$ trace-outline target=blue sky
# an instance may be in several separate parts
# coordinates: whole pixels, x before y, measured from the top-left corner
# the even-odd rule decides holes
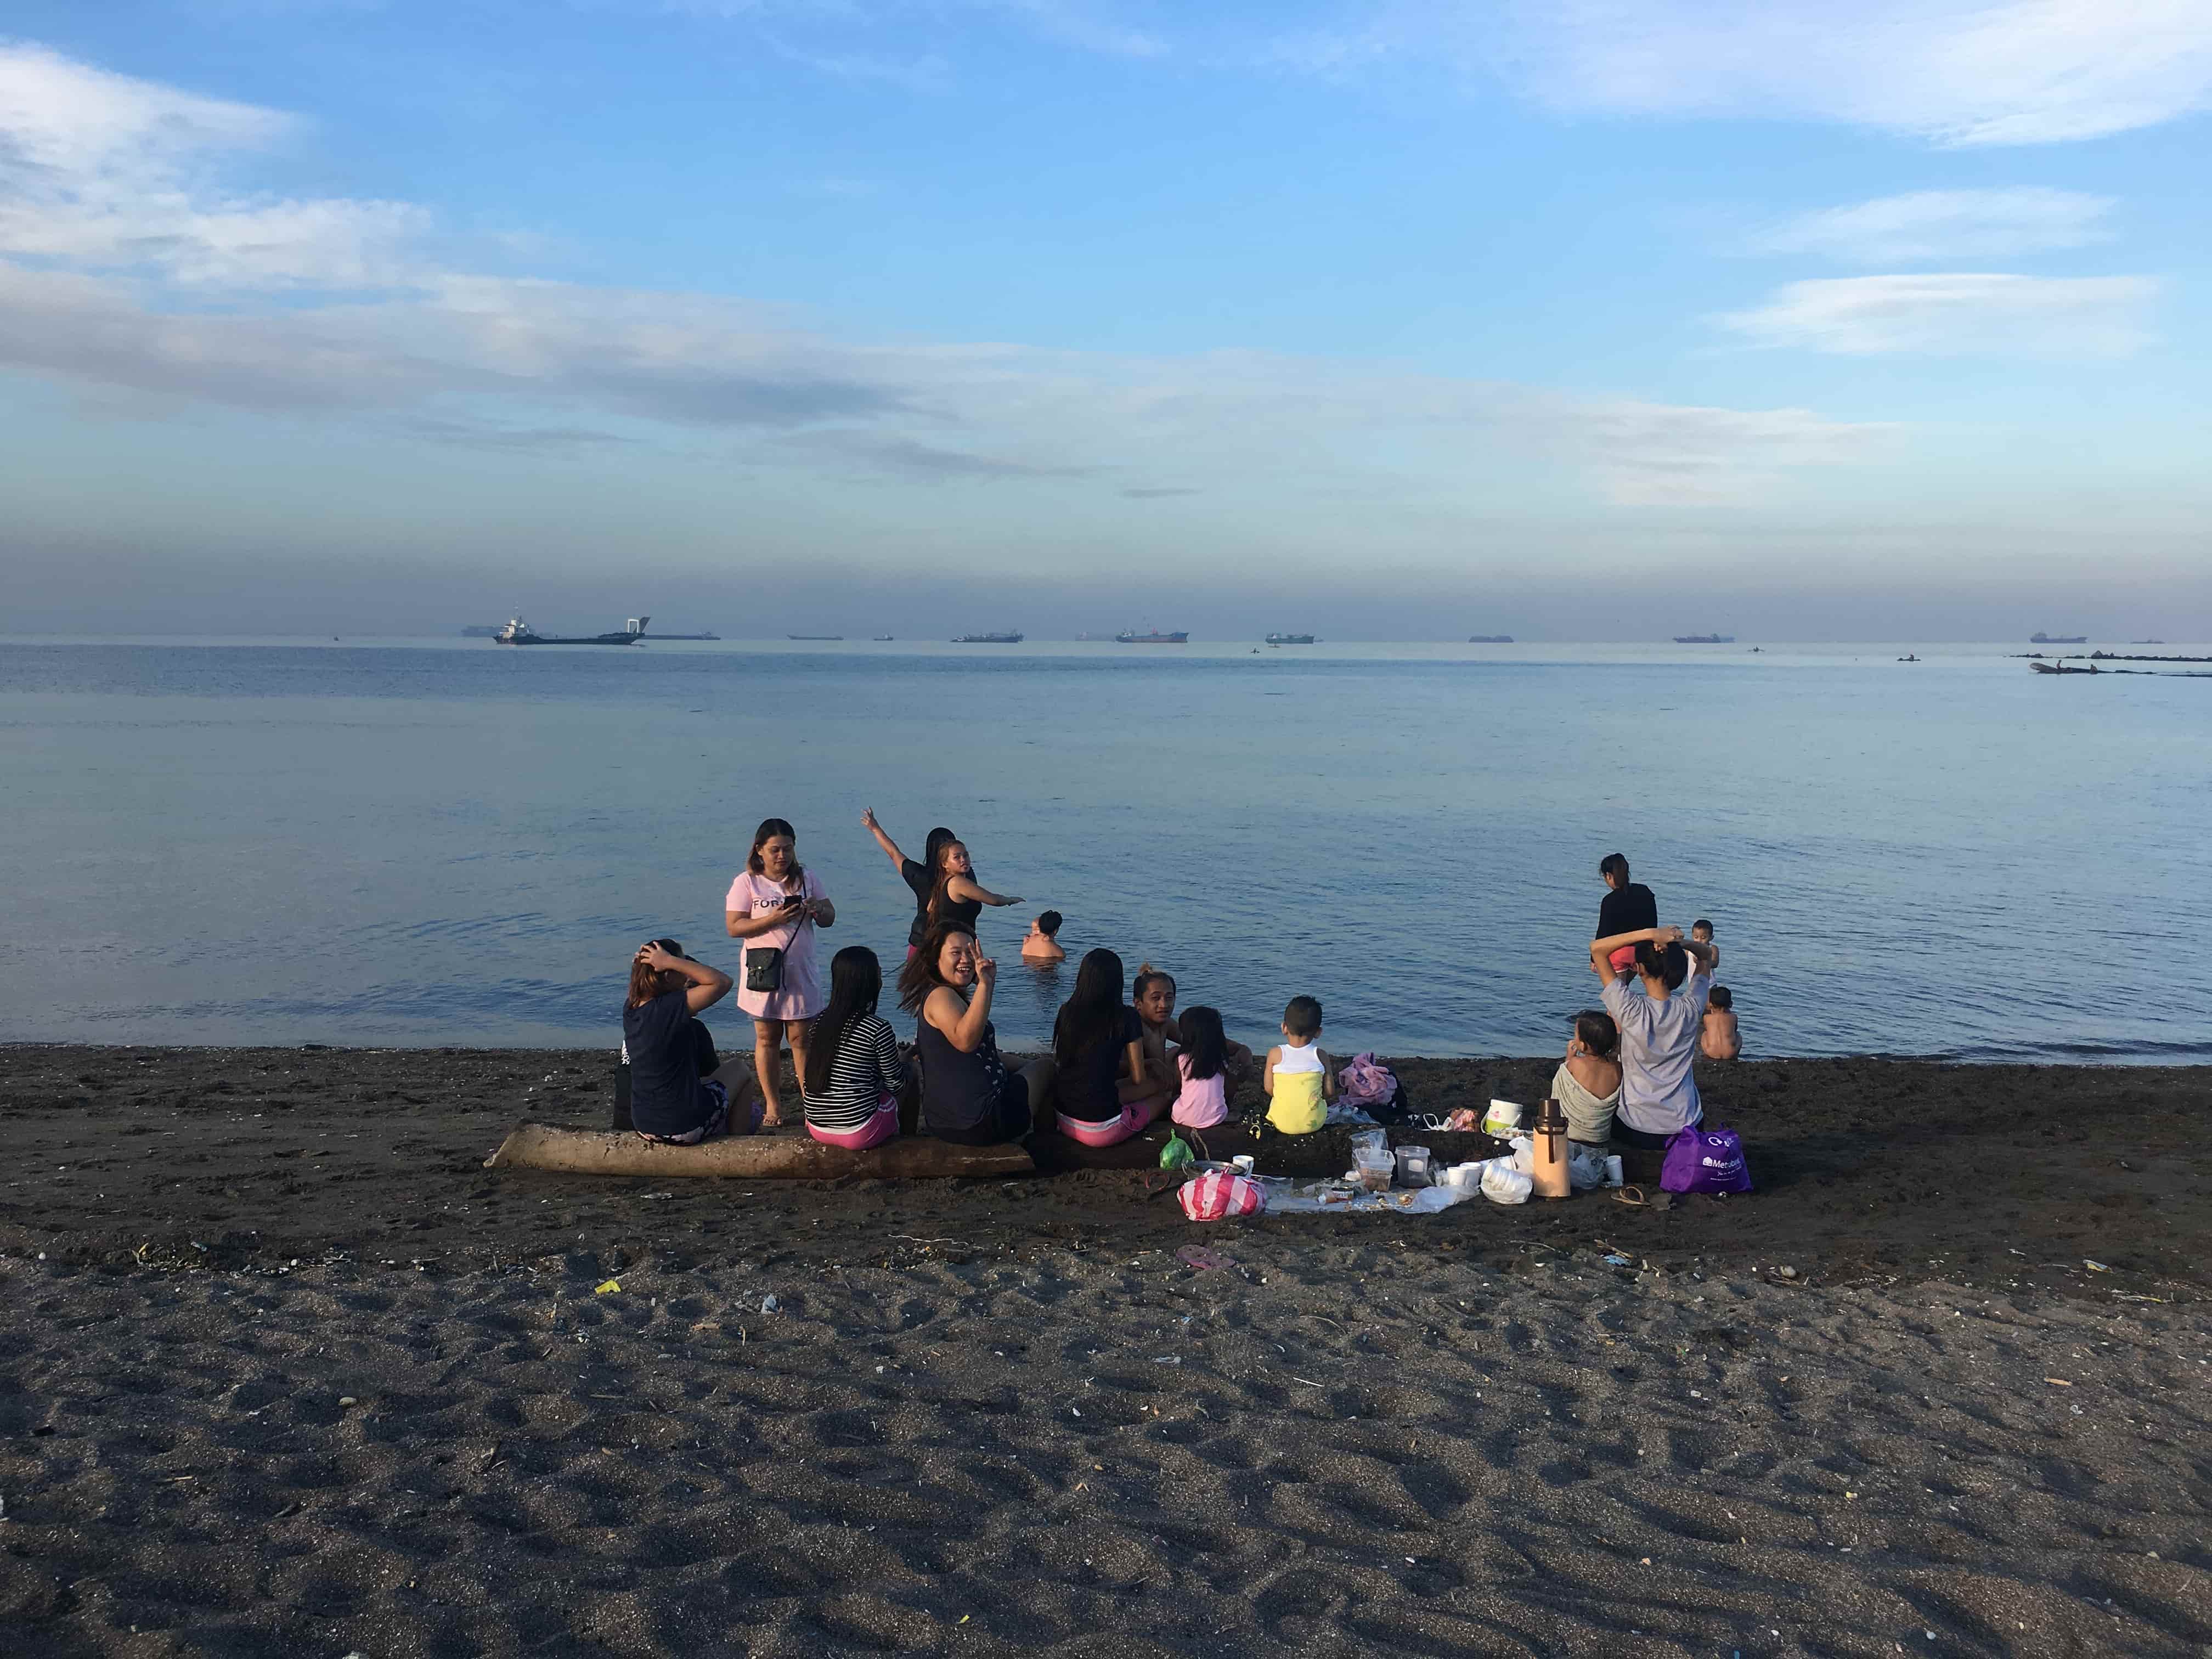
[[[1222,634],[1314,613],[1339,636],[1629,637],[1706,625],[1783,637],[2009,637],[2026,625],[2212,635],[2205,174],[2212,0],[1737,5],[1687,0],[1239,7],[833,0],[16,4],[0,46],[0,409],[12,456],[4,629],[435,629],[514,611],[576,623],[647,609],[741,633],[872,627],[887,605],[924,628],[1004,618],[1042,635],[1143,619]]]

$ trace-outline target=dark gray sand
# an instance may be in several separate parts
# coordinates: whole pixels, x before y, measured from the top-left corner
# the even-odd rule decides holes
[[[601,1054],[91,1049],[0,1048],[0,1656],[980,1654],[2202,1654],[2212,1641],[2212,1310],[2205,1306],[2210,1077],[2202,1069],[1960,1067],[1875,1060],[1717,1068],[1708,1103],[1745,1134],[1759,1193],[1652,1213],[1594,1196],[1506,1211],[1478,1200],[1436,1217],[1285,1217],[1200,1227],[1126,1171],[980,1183],[619,1184],[477,1167],[513,1121],[603,1118]],[[1400,1068],[1424,1108],[1540,1093],[1548,1064],[1407,1061]],[[1201,1269],[1176,1254],[1194,1244],[1232,1260]]]

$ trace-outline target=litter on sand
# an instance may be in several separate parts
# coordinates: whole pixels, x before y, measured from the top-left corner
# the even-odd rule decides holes
[[[1235,1258],[1202,1245],[1188,1244],[1179,1248],[1176,1253],[1178,1260],[1192,1268],[1200,1271],[1230,1267],[1236,1265]]]
[[[623,1290],[618,1279],[611,1279],[599,1284],[595,1288],[593,1294],[602,1296],[618,1293]]]

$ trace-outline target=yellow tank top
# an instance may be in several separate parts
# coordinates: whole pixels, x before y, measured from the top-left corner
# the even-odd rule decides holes
[[[1280,1133],[1290,1134],[1309,1133],[1323,1127],[1327,1118],[1322,1073],[1315,1047],[1292,1048],[1286,1045],[1273,1074],[1273,1093],[1267,1117],[1269,1123]]]

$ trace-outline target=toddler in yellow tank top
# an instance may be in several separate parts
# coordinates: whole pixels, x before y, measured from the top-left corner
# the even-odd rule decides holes
[[[1281,1028],[1285,1042],[1269,1049],[1263,1068],[1262,1086],[1270,1101],[1266,1121],[1280,1133],[1302,1135],[1321,1128],[1326,1123],[1328,1103],[1336,1096],[1336,1085],[1328,1056],[1319,1049],[1317,1040],[1322,1028],[1322,1010],[1317,1000],[1305,996],[1294,997],[1286,1008]]]

